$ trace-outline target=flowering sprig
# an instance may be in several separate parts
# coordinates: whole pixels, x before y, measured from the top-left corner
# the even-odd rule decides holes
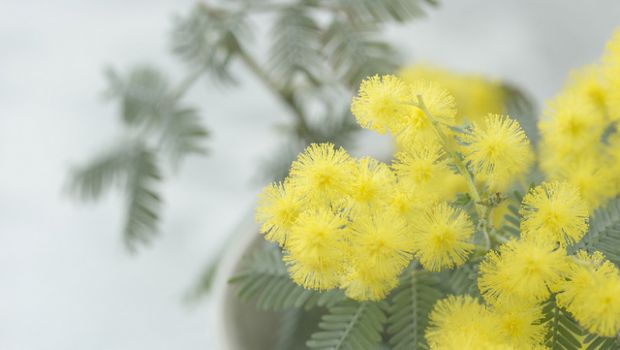
[[[318,290],[343,289],[349,298],[360,301],[378,301],[386,298],[404,276],[413,278],[422,268],[430,274],[459,271],[460,266],[469,264],[476,270],[479,295],[450,296],[437,302],[429,316],[426,337],[430,349],[542,349],[559,341],[550,333],[564,332],[581,345],[580,332],[611,338],[620,332],[620,269],[593,246],[582,243],[587,232],[590,213],[620,192],[620,186],[611,174],[620,174],[615,102],[609,100],[620,88],[614,77],[575,80],[550,106],[540,127],[543,136],[537,162],[548,178],[537,186],[522,187],[535,161],[535,154],[519,122],[506,115],[491,113],[458,126],[456,102],[451,93],[436,83],[422,80],[407,82],[393,75],[370,77],[362,83],[351,109],[360,126],[381,133],[392,133],[399,149],[390,165],[368,157],[356,159],[330,144],[313,144],[306,149],[292,165],[289,177],[282,183],[269,186],[263,191],[257,212],[266,239],[279,243],[292,280],[305,288]],[[503,230],[495,218],[511,190],[526,191],[516,217],[509,217],[520,229],[515,236]],[[620,31],[611,45],[602,70],[616,72],[620,66]],[[582,342],[612,344],[613,338],[592,341],[587,336]],[[568,326],[573,318],[579,323],[559,331],[555,328]],[[564,318],[554,323],[547,320],[558,315]],[[557,311],[553,317],[544,314],[551,308]],[[607,249],[609,259],[617,256]]]

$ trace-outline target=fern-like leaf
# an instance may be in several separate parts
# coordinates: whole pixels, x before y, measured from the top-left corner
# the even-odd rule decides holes
[[[280,11],[271,31],[273,39],[269,53],[268,65],[274,78],[286,85],[296,77],[297,73],[301,72],[313,78],[319,75],[315,70],[321,68],[323,60],[320,53],[321,43],[321,30],[311,15],[300,6],[290,6],[292,7]]]
[[[467,294],[475,296],[480,294],[477,286],[478,270],[479,265],[478,264],[481,258],[477,257],[461,266],[452,270],[445,272],[441,281],[444,292],[458,295]]]
[[[161,200],[160,196],[157,192],[156,187],[161,179],[160,171],[156,162],[156,156],[152,151],[146,148],[138,148],[132,156],[132,166],[128,174],[127,191],[126,190],[128,204],[127,215],[124,230],[124,236],[125,242],[130,250],[135,250],[137,243],[148,243],[153,236],[157,232],[159,220],[159,213],[161,205]]]
[[[611,338],[607,337],[603,337],[593,334],[589,334],[584,338],[583,342],[585,346],[583,349],[588,350],[615,350],[620,349],[620,333],[615,337]]]
[[[171,91],[169,81],[157,68],[146,65],[133,67],[124,76],[111,68],[106,71],[106,75],[108,80],[108,87],[107,96],[120,101],[120,113],[124,122],[129,125],[134,126],[144,126],[149,127],[160,124],[168,116],[172,113],[176,100]]]
[[[428,316],[435,302],[440,298],[442,294],[439,288],[439,280],[436,274],[431,273],[420,269],[411,271],[407,269],[401,279],[401,284],[392,294],[391,304],[389,308],[388,327],[387,331],[389,335],[389,344],[393,346],[393,350],[418,349],[426,348],[426,342],[424,337],[424,333],[428,323]]]
[[[545,340],[547,346],[553,350],[576,350],[581,349],[582,344],[580,339],[586,334],[581,327],[571,316],[568,312],[558,306],[555,300],[555,296],[552,296],[543,306],[543,318],[541,322],[547,326],[547,332]]]
[[[241,45],[242,38],[247,37],[250,31],[245,18],[246,13],[242,11],[232,12],[227,10],[210,8],[206,3],[198,3],[188,16],[175,18],[172,36],[172,51],[196,71],[208,71],[217,81],[225,83],[234,83],[235,79],[228,69],[231,61],[237,54]]]
[[[620,266],[620,197],[616,197],[603,206],[596,210],[592,215],[590,220],[588,232],[574,249],[584,249],[589,252],[600,251],[611,261],[618,266]]]
[[[155,188],[161,179],[154,152],[141,142],[136,141],[122,144],[99,156],[86,165],[75,170],[72,174],[72,191],[85,199],[97,199],[108,189],[115,185],[124,187],[127,201],[127,212],[126,221],[123,232],[123,237],[129,249],[134,250],[138,242],[146,243],[157,231],[161,199]]]
[[[527,96],[523,91],[513,85],[505,84],[503,88],[505,96],[504,99],[504,103],[507,114],[518,121],[530,141],[533,145],[537,145],[539,139],[537,111],[531,97]]]
[[[384,304],[373,302],[358,302],[350,300],[346,300],[330,308],[328,313],[322,316],[319,326],[320,331],[314,332],[306,344],[310,349],[338,350],[378,349],[380,345],[383,328],[387,320],[383,309],[385,308]]]
[[[347,23],[335,20],[330,25],[326,31],[324,41],[325,51],[329,59],[329,63],[339,78],[352,88],[357,87],[360,81],[368,76],[376,74],[384,74],[392,72],[398,67],[398,55],[392,46],[382,41],[376,39],[377,28],[374,24],[360,23]]]
[[[170,160],[174,167],[178,167],[182,160],[187,156],[193,154],[206,154],[206,149],[203,143],[208,134],[207,130],[202,124],[199,116],[196,110],[190,108],[176,110],[165,123],[165,126],[162,131],[161,144],[161,149],[167,153]]]
[[[123,143],[107,151],[96,156],[93,160],[80,167],[73,169],[71,173],[70,183],[71,191],[85,200],[98,200],[106,191],[115,186],[121,186],[125,184],[127,180],[128,169],[131,164],[130,152],[126,151],[135,147],[130,143]]]
[[[260,309],[269,310],[282,310],[290,308],[304,308],[309,309],[316,306],[330,306],[342,300],[344,296],[341,291],[337,290],[322,293],[305,289],[292,282],[282,259],[281,254],[277,248],[272,246],[268,246],[255,252],[245,259],[241,272],[228,281],[238,285],[237,290],[238,297],[243,301],[255,301],[256,306]]]
[[[409,0],[384,0],[380,1],[372,0],[338,0],[337,3],[348,11],[347,12],[358,20],[368,21],[371,20],[381,22],[393,21],[404,22],[417,17],[423,16],[425,12],[423,7],[424,3],[435,4],[435,1]]]

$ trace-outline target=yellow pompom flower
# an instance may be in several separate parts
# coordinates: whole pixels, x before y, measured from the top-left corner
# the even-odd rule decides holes
[[[485,179],[491,190],[496,191],[505,190],[508,185],[517,178],[527,172],[534,158],[529,142],[518,122],[506,116],[490,114],[481,123],[473,123],[470,132],[463,138],[467,145],[464,150],[466,160],[471,162],[475,173],[481,174]]]
[[[489,113],[503,113],[504,92],[502,86],[497,82],[487,79],[475,74],[468,74],[450,71],[442,68],[426,64],[417,64],[405,68],[399,72],[399,76],[407,83],[413,83],[421,80],[434,81],[438,83],[454,96],[456,103],[456,107],[459,112],[459,116],[457,116],[457,123],[460,124],[464,121],[460,117],[464,117],[471,121],[477,121]]]
[[[385,164],[369,157],[365,157],[357,161],[356,166],[350,175],[350,181],[346,188],[347,193],[351,200],[355,214],[361,213],[365,213],[373,207],[386,203],[388,199],[387,197],[395,179],[389,167]]]
[[[478,277],[478,288],[487,301],[494,303],[507,300],[522,300],[526,302],[538,302],[546,299],[550,294],[549,288],[554,285],[562,278],[568,267],[567,257],[563,249],[557,249],[555,245],[547,242],[517,241],[513,240],[500,246],[498,252],[490,251],[480,265],[480,273]]]
[[[445,153],[439,144],[431,144],[425,146],[421,145],[417,148],[411,148],[397,153],[392,166],[400,182],[407,186],[423,191],[427,190],[436,191],[438,186],[445,177],[452,173],[448,165],[448,161]]]
[[[495,305],[491,311],[498,335],[504,343],[511,345],[516,349],[533,349],[542,344],[546,333],[546,327],[540,322],[543,317],[542,310],[539,305],[526,302],[519,300],[513,300],[509,302],[501,302]]]
[[[600,66],[590,65],[591,66],[586,66],[571,72],[569,81],[565,89],[566,90],[578,95],[585,96],[600,115],[604,115],[607,113],[606,109],[608,97],[602,70]]]
[[[609,159],[605,159],[596,154],[592,154],[573,163],[563,165],[559,170],[559,178],[565,180],[569,183],[577,188],[581,196],[586,203],[589,210],[593,210],[610,198],[616,194],[614,180],[613,167],[609,167]]]
[[[588,218],[589,214],[588,207],[575,186],[565,182],[548,182],[534,188],[524,197],[520,212],[522,219],[520,227],[522,236],[526,239],[543,240],[550,242],[559,242],[561,246],[569,245],[581,239],[588,229]]]
[[[401,182],[394,182],[388,193],[388,197],[389,199],[387,207],[390,210],[400,217],[406,220],[410,220],[411,216],[415,210],[423,206],[426,198],[420,198],[410,187],[405,185]]]
[[[488,309],[471,296],[450,296],[438,301],[434,306],[429,317],[429,326],[424,334],[431,349],[477,349],[498,349],[493,345],[498,345],[499,341],[496,329],[496,325]]]
[[[332,200],[340,199],[346,191],[350,176],[354,168],[355,164],[346,151],[342,148],[336,149],[333,144],[327,143],[311,144],[292,164],[289,177],[290,184],[303,196],[313,203],[325,203]]]
[[[265,187],[260,194],[256,211],[256,220],[261,223],[260,233],[265,234],[265,239],[276,242],[281,246],[285,245],[288,234],[300,213],[304,207],[303,199],[293,189],[287,181],[283,183],[274,183]]]
[[[454,97],[446,90],[435,82],[421,81],[417,81],[410,84],[411,99],[414,104],[418,104],[418,96],[422,97],[424,104],[435,120],[444,126],[450,126],[455,125],[455,117],[457,112]],[[409,105],[406,110],[393,129],[400,144],[408,144],[415,145],[421,142],[426,143],[432,142],[436,138],[434,129],[427,115],[419,108],[413,105]]]
[[[411,92],[409,86],[397,77],[392,75],[385,75],[380,77],[376,75],[366,79],[361,83],[358,94],[352,101],[351,111],[360,125],[364,128],[372,130],[382,134],[389,130],[394,131],[394,126],[398,124],[408,108],[407,104],[411,102]]]
[[[548,103],[545,112],[546,118],[539,123],[539,128],[545,144],[561,157],[568,156],[573,156],[577,154],[589,153],[592,145],[598,144],[603,132],[606,127],[604,116],[600,114],[586,96],[570,92],[565,92]]]
[[[349,262],[350,266],[350,271],[343,279],[342,287],[346,289],[347,296],[357,300],[379,300],[384,298],[388,292],[396,286],[399,274],[409,263],[412,258],[412,241],[411,236],[407,229],[407,223],[403,218],[390,211],[383,211],[357,217],[350,225],[351,233],[350,237],[351,255]]]
[[[615,265],[606,260],[599,251],[590,256],[584,250],[577,253],[578,261],[571,264],[571,270],[566,279],[558,284],[559,292],[557,296],[557,304],[567,309],[579,323],[591,332],[607,337],[614,337],[620,330],[620,273]]]
[[[347,250],[346,238],[347,228],[347,220],[342,216],[324,208],[304,211],[298,218],[289,235],[286,246],[287,250],[284,259],[288,266],[289,272],[293,281],[307,289],[325,290],[337,287],[345,270],[345,258]]]
[[[471,242],[473,234],[473,225],[466,213],[451,207],[443,201],[414,216],[411,222],[411,230],[414,246],[414,254],[426,270],[435,271],[462,265],[466,261],[469,254],[475,247]]]

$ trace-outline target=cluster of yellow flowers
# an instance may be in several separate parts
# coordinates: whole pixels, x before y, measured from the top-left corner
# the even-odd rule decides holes
[[[620,133],[615,132],[617,123],[620,119],[620,31],[609,43],[606,51],[600,63],[584,67],[573,72],[568,82],[561,93],[548,103],[544,118],[539,126],[543,139],[540,149],[540,166],[548,179],[567,181],[577,187],[591,209],[595,208],[620,192]]]
[[[306,288],[320,290],[343,288],[348,297],[361,301],[383,299],[397,284],[401,273],[414,258],[426,270],[436,272],[461,266],[473,255],[486,255],[479,266],[478,285],[483,301],[470,296],[451,296],[438,302],[430,316],[427,340],[432,349],[542,349],[546,328],[542,321],[541,303],[553,298],[590,332],[611,337],[620,332],[620,271],[600,253],[568,255],[568,249],[581,239],[588,230],[588,216],[593,209],[620,191],[620,138],[613,128],[620,115],[620,31],[609,46],[602,65],[579,73],[559,97],[552,101],[540,126],[543,137],[539,151],[539,164],[549,180],[529,190],[521,204],[520,238],[508,237],[493,224],[494,213],[508,189],[523,188],[522,181],[535,163],[535,153],[519,123],[508,116],[492,113],[463,120],[457,118],[457,103],[452,94],[437,83],[424,80],[407,81],[392,75],[370,77],[361,84],[358,95],[352,101],[352,113],[362,127],[381,133],[390,132],[398,141],[399,151],[389,165],[369,157],[357,159],[330,144],[311,144],[294,162],[285,181],[267,186],[260,196],[257,214],[265,238],[281,245],[292,280]],[[453,201],[460,192],[471,198],[471,206],[457,206]]]

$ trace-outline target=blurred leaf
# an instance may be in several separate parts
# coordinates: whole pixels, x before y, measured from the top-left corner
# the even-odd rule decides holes
[[[195,70],[199,71],[206,70],[218,81],[225,83],[233,83],[235,80],[229,70],[229,64],[241,46],[240,39],[249,36],[250,30],[245,18],[246,13],[242,11],[231,11],[210,8],[204,3],[198,3],[187,16],[175,18],[172,36],[172,51]]]
[[[186,108],[175,111],[166,122],[165,127],[162,132],[161,145],[161,150],[167,153],[171,162],[175,168],[179,166],[184,157],[193,154],[206,154],[206,149],[203,143],[205,138],[209,135],[207,129],[202,126],[200,117],[195,109],[190,108]]]
[[[186,295],[185,300],[190,303],[198,301],[204,296],[208,295],[211,292],[219,266],[221,256],[217,255],[216,258],[209,262],[199,277],[197,282]]]
[[[271,30],[272,43],[269,52],[269,58],[268,62],[269,68],[275,79],[286,85],[295,78],[298,73],[302,73],[312,78],[317,77],[318,73],[314,72],[322,67],[323,61],[320,50],[321,46],[321,31],[314,19],[305,11],[304,7],[298,6],[292,6],[279,12]]]
[[[152,127],[154,125],[160,124],[165,117],[171,114],[177,99],[172,94],[170,90],[170,85],[166,77],[157,69],[151,66],[145,65],[134,67],[124,76],[122,76],[112,68],[107,69],[106,73],[109,83],[107,95],[112,98],[120,101],[120,110],[122,119],[127,125]]]
[[[288,176],[291,164],[296,158],[300,152],[304,150],[304,145],[302,141],[292,137],[291,140],[284,142],[274,150],[273,150],[269,156],[260,160],[256,178],[256,182],[262,185],[267,182],[282,181]]]
[[[157,226],[159,222],[159,211],[161,200],[154,187],[161,179],[159,170],[157,166],[154,153],[140,142],[131,142],[114,147],[111,151],[102,154],[86,165],[75,170],[72,174],[72,191],[85,199],[97,199],[108,189],[114,185],[119,185],[124,187],[127,203],[127,212],[125,226],[123,231],[125,243],[130,250],[134,250],[137,243],[146,243],[157,231]]]
[[[70,186],[71,191],[85,200],[97,200],[111,187],[115,186],[126,185],[128,170],[131,165],[132,158],[126,150],[134,147],[129,143],[123,143],[113,148],[94,157],[95,158],[83,166],[73,169],[71,173]]]
[[[310,126],[310,132],[313,138],[312,142],[330,142],[343,147],[351,146],[354,140],[355,133],[361,130],[361,129],[347,107],[343,114],[324,117],[321,121]]]
[[[405,22],[411,19],[425,15],[423,7],[424,4],[436,5],[436,1],[414,0],[383,0],[379,1],[375,0],[338,0],[337,3],[348,13],[354,18],[364,21],[374,20],[380,22],[388,22],[390,21]]]
[[[615,264],[620,267],[620,197],[617,196],[610,200],[604,205],[596,209],[592,214],[590,218],[588,231],[584,236],[580,242],[571,248],[572,252],[576,251],[580,249],[584,249],[591,253],[598,251],[602,252],[606,258]]]
[[[346,23],[335,19],[329,26],[324,38],[324,46],[329,62],[339,79],[343,80],[349,88],[356,88],[361,81],[368,76],[376,74],[386,74],[398,69],[398,53],[386,42],[376,39],[379,28],[373,24],[355,23]]]
[[[506,84],[503,86],[505,95],[504,100],[505,108],[508,115],[518,121],[534,147],[538,142],[539,138],[537,122],[538,124],[537,110],[531,98],[518,88],[510,84]]]
[[[155,188],[161,179],[160,171],[156,163],[156,156],[151,150],[144,148],[137,148],[132,155],[132,166],[129,170],[127,188],[126,192],[128,205],[124,235],[125,242],[130,250],[135,250],[137,244],[142,243],[148,243],[153,235],[157,233],[159,221],[159,213],[161,205],[161,199]]]

